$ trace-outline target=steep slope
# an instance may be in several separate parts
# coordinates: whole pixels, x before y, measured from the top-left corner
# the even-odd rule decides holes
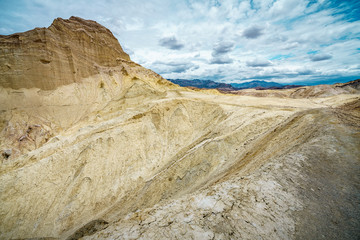
[[[39,88],[45,90],[55,89],[60,86],[69,84],[74,82],[78,82],[83,78],[91,76],[99,73],[98,67],[104,66],[109,67],[118,66],[122,60],[130,60],[129,56],[123,51],[117,40],[108,29],[93,21],[86,21],[77,17],[72,17],[67,20],[59,18],[55,19],[49,28],[37,28],[27,32],[14,34],[7,36],[0,36],[0,64],[1,68],[0,73],[0,86],[16,89],[23,88]]]
[[[53,136],[87,118],[94,117],[90,115],[100,110],[112,102],[124,98],[125,94],[128,100],[130,92],[141,98],[158,98],[163,96],[166,90],[175,86],[155,73],[131,61],[111,32],[96,22],[75,17],[66,20],[59,18],[54,20],[53,24],[48,28],[36,29],[23,33],[0,37],[1,56],[0,62],[12,65],[4,71],[0,71],[1,86],[0,93],[0,125],[1,129],[0,136],[3,140],[0,144],[1,148],[6,150],[12,154],[6,154],[6,158],[13,158],[42,146],[46,142]],[[44,54],[49,56],[49,63],[44,64],[40,61]],[[76,66],[76,72],[71,71]]]
[[[316,238],[326,231],[308,232],[306,223],[296,220],[310,215],[309,211],[294,213],[311,205],[315,212],[319,209],[316,204],[321,204],[308,189],[303,200],[298,192],[302,182],[292,182],[286,174],[295,175],[290,179],[310,181],[304,160],[322,158],[320,165],[334,161],[325,171],[332,171],[339,163],[330,156],[332,149],[340,149],[336,156],[344,156],[344,168],[340,168],[338,186],[344,186],[345,203],[339,203],[335,195],[331,207],[342,206],[340,213],[355,219],[349,229],[337,228],[330,232],[336,235],[347,233],[351,236],[358,236],[353,231],[359,224],[356,209],[349,205],[358,196],[356,168],[359,161],[358,148],[359,136],[351,133],[358,131],[359,117],[358,110],[359,94],[348,94],[324,98],[302,99],[238,96],[202,91],[193,91],[176,86],[155,73],[129,60],[116,43],[115,50],[102,58],[95,55],[78,64],[88,74],[78,75],[75,81],[51,78],[64,67],[66,72],[72,70],[65,64],[54,65],[50,71],[42,66],[38,68],[38,80],[30,82],[10,79],[8,84],[0,86],[0,148],[2,152],[0,170],[0,239],[34,238],[77,239],[108,227],[92,237],[103,238],[138,238],[155,239],[180,237],[177,228],[187,229],[188,235],[183,238],[205,239],[223,233],[225,238],[233,238],[241,231],[247,232],[246,239],[258,236],[269,215],[256,198],[268,196],[268,204],[273,207],[274,223],[291,222],[271,235],[273,222],[260,235],[274,239],[310,236]],[[113,38],[107,29],[94,22],[73,17],[68,20],[57,19],[55,23],[64,29],[54,41],[54,46],[60,46],[71,35],[71,42],[81,42],[82,35],[78,35],[79,24],[86,26],[86,32],[93,34],[93,49],[101,49],[105,40],[111,42]],[[317,145],[327,157],[323,159],[315,150],[307,151],[322,135],[325,139]],[[74,50],[74,59],[80,59],[86,52]],[[19,62],[27,62],[28,55],[15,55]],[[323,174],[326,192],[333,186],[326,184],[327,176]],[[148,215],[149,210],[159,216],[154,219]],[[223,216],[227,216],[231,225],[224,224]],[[289,171],[277,170],[282,163]],[[352,181],[343,181],[343,176],[350,176]],[[22,51],[20,43],[13,52]],[[97,72],[91,72],[90,66],[95,66]],[[9,71],[8,76],[15,75],[16,71]],[[333,140],[337,136],[343,143]],[[235,213],[226,215],[233,208]],[[296,224],[303,224],[295,231]],[[220,203],[213,209],[215,201]],[[188,214],[184,219],[181,212]],[[56,81],[47,86],[48,81]],[[269,176],[263,174],[265,168]],[[22,72],[23,79],[28,75]],[[278,184],[285,185],[283,190]],[[332,147],[326,148],[328,142]]]

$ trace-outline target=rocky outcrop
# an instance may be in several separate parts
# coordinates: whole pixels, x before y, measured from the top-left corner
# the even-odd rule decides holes
[[[45,90],[55,89],[60,86],[69,84],[74,82],[78,82],[82,79],[99,73],[99,67],[103,66],[108,67],[113,67],[118,66],[121,61],[130,61],[129,57],[123,50],[117,40],[109,30],[96,22],[82,19],[77,17],[72,17],[69,19],[56,18],[49,28],[38,28],[22,33],[18,33],[7,36],[0,36],[0,86],[14,89],[25,88],[39,88]]]
[[[164,95],[166,90],[175,86],[157,74],[131,61],[116,39],[108,29],[93,21],[74,17],[68,19],[57,18],[49,28],[36,29],[23,33],[14,34],[9,36],[1,36],[0,62],[4,63],[0,67],[6,68],[0,71],[0,139],[3,159],[9,162],[20,155],[39,148],[53,137],[72,126],[86,119],[93,118],[93,114],[101,110],[111,102],[126,99],[126,103],[119,105],[124,107],[131,103],[130,98],[135,96],[139,99],[158,98]]]

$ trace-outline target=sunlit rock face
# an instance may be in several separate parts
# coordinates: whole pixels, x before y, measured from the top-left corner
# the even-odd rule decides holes
[[[129,56],[123,51],[117,40],[108,29],[93,21],[86,20],[76,17],[72,17],[66,20],[59,18],[55,19],[50,27],[46,28],[38,28],[22,33],[18,33],[7,36],[0,36],[0,85],[4,87],[10,87],[14,89],[25,88],[39,88],[45,90],[55,89],[60,86],[69,84],[75,82],[79,82],[82,78],[91,76],[99,73],[98,67],[101,66],[111,67],[118,66],[122,60],[130,60]]]
[[[222,94],[215,90],[190,90],[171,83],[152,71],[132,62],[109,30],[93,21],[73,17],[68,20],[58,19],[47,29],[37,29],[24,33],[1,37],[2,55],[0,97],[0,239],[38,238],[71,239],[87,238],[98,239],[253,239],[259,237],[270,239],[357,239],[360,213],[356,204],[359,200],[359,116],[359,96],[352,84],[347,92],[324,94],[327,90],[323,88],[321,97],[297,94],[295,99],[289,92],[267,90],[261,97]]]

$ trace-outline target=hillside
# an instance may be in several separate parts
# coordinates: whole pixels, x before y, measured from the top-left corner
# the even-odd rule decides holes
[[[360,98],[357,81],[329,88],[317,87],[322,90],[305,87],[301,90],[275,90],[260,97],[221,93],[215,90],[193,90],[173,84],[154,72],[130,60],[110,31],[96,22],[75,17],[68,19],[57,18],[49,28],[33,30],[8,36],[0,36],[0,62],[5,64],[0,74],[0,148],[1,152],[0,179],[0,239],[205,239],[356,239],[360,237],[359,179],[360,145]]]

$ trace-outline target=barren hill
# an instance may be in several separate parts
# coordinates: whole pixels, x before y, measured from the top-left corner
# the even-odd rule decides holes
[[[359,92],[340,92],[326,96],[308,98],[270,95],[261,97],[222,94],[214,90],[194,91],[174,85],[155,73],[131,61],[108,29],[92,21],[73,17],[68,20],[58,19],[47,29],[37,29],[0,38],[1,50],[0,58],[3,68],[0,73],[0,148],[2,152],[0,170],[0,239],[44,238],[49,239],[77,239],[81,238],[106,239],[320,239],[355,239],[360,237],[359,180],[360,131]]]
[[[325,85],[305,86],[287,85],[291,87],[287,88],[279,89],[278,91],[274,91],[274,89],[267,89],[263,88],[257,89],[249,89],[237,90],[225,89],[219,90],[223,93],[227,93],[246,96],[265,97],[271,97],[294,98],[314,98],[327,97],[344,94],[360,94],[360,79],[359,79],[345,83],[339,83],[331,85]]]
[[[60,86],[80,81],[83,78],[97,74],[100,66],[111,67],[118,66],[121,61],[125,60],[130,61],[129,57],[123,50],[117,40],[108,29],[93,21],[88,20],[86,21],[77,17],[72,17],[66,20],[59,18],[55,19],[49,28],[38,28],[22,33],[18,33],[7,36],[0,36],[0,62],[1,68],[0,77],[0,85],[4,87],[9,87],[14,89],[35,87],[45,90],[50,90],[55,89]]]

